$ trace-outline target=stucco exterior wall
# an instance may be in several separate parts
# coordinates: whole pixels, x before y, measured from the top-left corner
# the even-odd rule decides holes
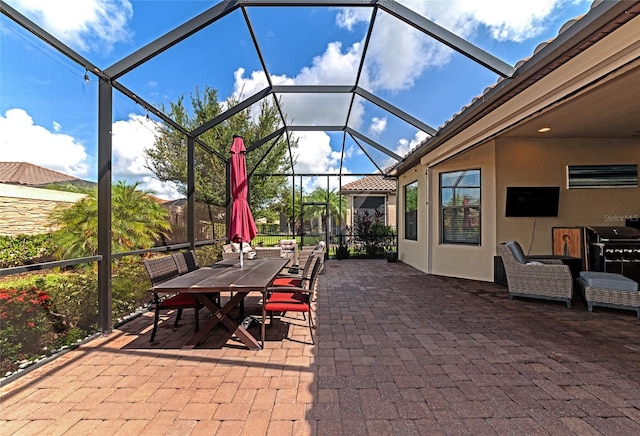
[[[84,197],[84,194],[80,194],[37,188],[0,184],[0,235],[39,234],[50,232],[52,229],[48,218],[50,213],[57,207],[65,204],[70,205]]]
[[[428,259],[427,252],[430,240],[428,229],[428,222],[427,218],[429,211],[427,192],[428,187],[426,171],[426,167],[422,165],[418,165],[411,170],[401,175],[399,179],[397,198],[398,224],[397,222],[398,242],[398,259],[422,271],[428,271]],[[418,205],[417,228],[417,240],[409,240],[405,239],[404,216],[405,207],[404,190],[405,186],[416,181],[418,182]]]
[[[388,195],[386,201],[387,206],[386,217],[387,221],[387,225],[395,227],[397,226],[397,219],[396,221],[397,213],[396,205],[397,201],[397,195],[394,193]]]
[[[612,164],[640,164],[640,139],[593,139],[571,138],[550,139],[530,138],[506,138],[487,142],[481,146],[427,169],[423,164],[400,176],[400,194],[406,184],[418,180],[418,241],[404,240],[403,201],[402,194],[398,195],[400,260],[428,273],[489,281],[493,281],[493,257],[498,243],[513,239],[518,240],[528,254],[552,254],[552,227],[597,226],[624,226],[624,218],[640,216],[640,188],[567,189],[567,165]],[[440,243],[439,199],[439,173],[470,169],[481,169],[481,246],[472,246]],[[505,217],[506,186],[560,186],[559,217]]]
[[[529,254],[552,254],[552,227],[597,226],[623,226],[625,216],[640,216],[640,188],[611,188],[567,189],[567,165],[640,164],[640,139],[561,138],[557,139],[541,139],[533,138],[511,139],[504,138],[496,141],[496,189],[497,193],[496,214],[496,229],[498,242],[516,238]],[[506,186],[560,186],[560,193],[558,217],[505,217]]]
[[[430,260],[428,272],[433,274],[490,281],[493,281],[493,257],[495,253],[496,238],[495,215],[496,192],[495,187],[495,149],[493,141],[469,151],[441,164],[435,166],[429,169],[429,191],[431,208],[429,214],[431,222],[431,245],[428,256]],[[439,175],[444,172],[456,171],[480,168],[481,186],[481,214],[480,218],[481,234],[481,245],[440,244],[439,198]]]

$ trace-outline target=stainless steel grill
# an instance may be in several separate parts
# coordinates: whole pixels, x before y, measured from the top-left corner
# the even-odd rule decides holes
[[[621,274],[634,280],[640,283],[640,229],[629,227],[587,227],[587,236],[589,252],[589,269],[595,271],[611,272]]]

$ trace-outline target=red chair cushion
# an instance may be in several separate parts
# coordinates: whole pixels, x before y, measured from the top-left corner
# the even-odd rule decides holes
[[[160,302],[160,308],[181,308],[194,307],[195,303],[194,297],[191,295],[182,293],[184,294],[177,294],[171,297]]]
[[[301,287],[302,283],[302,279],[300,278],[288,277],[281,277],[277,278],[273,281],[272,286],[277,287]]]
[[[307,294],[299,293],[278,292],[271,294],[264,306],[265,311],[282,312],[292,311],[303,312],[309,312],[308,296]]]

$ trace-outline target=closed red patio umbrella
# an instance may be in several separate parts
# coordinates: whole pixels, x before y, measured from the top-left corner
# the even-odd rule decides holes
[[[232,204],[230,224],[228,234],[229,240],[240,244],[240,265],[243,266],[243,259],[242,248],[243,242],[250,242],[258,232],[247,200],[248,190],[248,183],[246,165],[246,149],[244,143],[243,138],[239,136],[234,136],[233,142],[230,151],[231,155],[230,176],[230,184],[232,199]]]

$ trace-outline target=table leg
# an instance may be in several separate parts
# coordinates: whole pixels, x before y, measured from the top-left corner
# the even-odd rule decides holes
[[[193,348],[208,336],[209,332],[219,323],[222,323],[225,327],[239,338],[249,349],[255,350],[262,349],[257,340],[243,327],[231,317],[227,316],[231,310],[237,306],[248,295],[249,291],[236,291],[235,295],[222,307],[217,306],[206,294],[194,294],[195,298],[202,302],[209,309],[213,315],[208,321],[206,325],[201,327],[199,331],[186,343],[185,348]]]

